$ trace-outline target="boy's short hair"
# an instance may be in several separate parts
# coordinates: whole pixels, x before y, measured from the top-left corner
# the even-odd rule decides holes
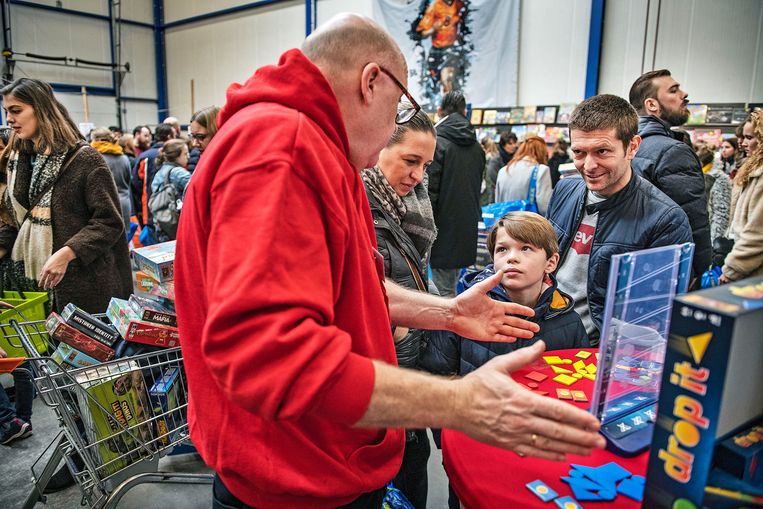
[[[487,246],[492,260],[493,259],[498,229],[503,228],[510,237],[518,241],[523,242],[544,250],[548,258],[559,252],[559,248],[555,232],[549,221],[540,215],[532,212],[517,211],[506,214],[494,224],[487,238]]]

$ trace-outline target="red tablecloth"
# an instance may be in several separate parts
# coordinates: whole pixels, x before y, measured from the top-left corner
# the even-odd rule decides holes
[[[461,433],[450,430],[442,430],[442,448],[444,464],[451,484],[465,507],[472,509],[504,509],[512,507],[531,508],[542,508],[557,507],[552,502],[544,503],[526,488],[526,484],[540,479],[560,496],[573,496],[571,488],[559,478],[568,476],[571,463],[595,467],[614,461],[635,475],[645,475],[648,458],[648,451],[632,458],[622,458],[603,450],[596,450],[591,457],[569,456],[567,462],[556,462],[528,457],[522,458],[514,453],[478,442]],[[511,374],[515,380],[524,384],[532,381],[523,376],[533,370],[550,376],[540,383],[538,389],[549,392],[548,397],[556,397],[556,388],[565,386],[551,380],[555,375],[549,366],[542,359],[533,365]],[[580,502],[583,507],[598,507],[639,508],[641,504],[621,494],[614,501],[602,502]],[[568,388],[575,390],[583,390],[590,400],[595,382],[583,378]],[[580,360],[574,356],[580,349],[549,352],[545,355],[555,355],[575,361]],[[574,403],[570,403],[585,409],[591,403]],[[596,363],[595,354],[584,361]],[[571,368],[569,364],[560,367]],[[592,353],[598,350],[588,349]]]

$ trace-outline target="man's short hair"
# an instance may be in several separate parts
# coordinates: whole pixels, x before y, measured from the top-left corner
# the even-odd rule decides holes
[[[631,105],[640,113],[644,113],[644,101],[649,98],[657,99],[657,86],[653,83],[656,78],[667,76],[671,76],[670,70],[665,69],[650,71],[641,75],[633,84],[629,93],[629,100]]]
[[[606,94],[601,94],[585,100],[577,106],[570,117],[569,126],[570,134],[574,130],[589,132],[614,129],[617,137],[622,143],[626,152],[630,142],[638,132],[638,115],[632,106],[622,98],[614,95]]]
[[[447,93],[446,93],[442,100],[440,108],[441,108],[442,117],[455,113],[463,114],[466,108],[466,101],[462,92],[458,91],[452,91]]]
[[[138,135],[142,130],[144,128],[148,129],[148,130],[151,135],[151,131],[150,128],[146,125],[137,125],[133,130],[133,135],[134,137]]]
[[[170,124],[162,123],[157,126],[154,135],[155,140],[159,142],[164,142],[174,137],[174,127]]]
[[[500,145],[502,146],[506,145],[510,143],[516,143],[518,140],[517,136],[511,131],[504,131],[500,133]]]
[[[488,236],[487,245],[491,258],[493,258],[498,229],[504,229],[509,236],[517,241],[526,243],[545,251],[547,259],[560,250],[554,229],[548,220],[536,213],[520,211],[515,211],[506,214],[494,224]]]

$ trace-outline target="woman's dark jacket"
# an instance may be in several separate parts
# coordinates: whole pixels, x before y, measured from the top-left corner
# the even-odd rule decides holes
[[[422,282],[426,282],[428,278],[421,257],[410,238],[396,222],[386,213],[373,195],[369,191],[367,194],[372,214],[379,252],[383,256],[385,276],[401,286],[419,291],[416,281],[403,253],[418,272]],[[396,342],[396,351],[399,365],[406,367],[417,367],[421,349],[427,340],[428,332],[422,330],[412,329],[407,336]]]
[[[52,255],[64,246],[70,247],[78,256],[69,263],[64,279],[53,290],[53,309],[60,312],[67,303],[72,302],[89,313],[101,313],[105,312],[111,297],[128,298],[132,290],[132,277],[127,243],[117,190],[110,170],[102,156],[90,146],[85,146],[72,159],[61,178],[57,181],[52,191],[51,214],[53,240]],[[30,201],[28,195],[31,173],[18,172],[14,198],[27,207]],[[1,225],[0,230],[0,247],[7,249],[9,257],[18,232],[12,225]]]
[[[580,317],[574,310],[574,303],[571,297],[558,289],[555,279],[551,276],[551,285],[543,293],[534,309],[536,314],[529,320],[539,324],[540,330],[532,339],[520,339],[513,343],[475,341],[463,338],[453,333],[445,333],[432,336],[422,356],[421,367],[426,370],[437,374],[448,375],[456,374],[464,375],[476,369],[494,357],[531,345],[540,340],[545,341],[547,351],[554,350],[590,347],[585,328]],[[489,265],[484,270],[465,274],[461,282],[468,288],[495,274],[493,266]],[[499,284],[487,294],[496,301],[511,302],[503,286]]]

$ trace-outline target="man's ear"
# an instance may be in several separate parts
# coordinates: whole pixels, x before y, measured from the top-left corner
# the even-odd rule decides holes
[[[378,64],[372,62],[363,67],[361,74],[361,97],[364,104],[369,104],[373,98],[377,88],[381,72]]]
[[[646,114],[649,115],[660,116],[660,107],[659,103],[656,98],[647,98],[644,102],[644,109]]]
[[[557,268],[560,257],[559,253],[555,253],[547,260],[547,264],[545,268],[545,273],[550,274],[554,272]]]
[[[632,160],[635,156],[639,148],[642,139],[639,135],[635,135],[629,143],[626,153],[626,160]]]

